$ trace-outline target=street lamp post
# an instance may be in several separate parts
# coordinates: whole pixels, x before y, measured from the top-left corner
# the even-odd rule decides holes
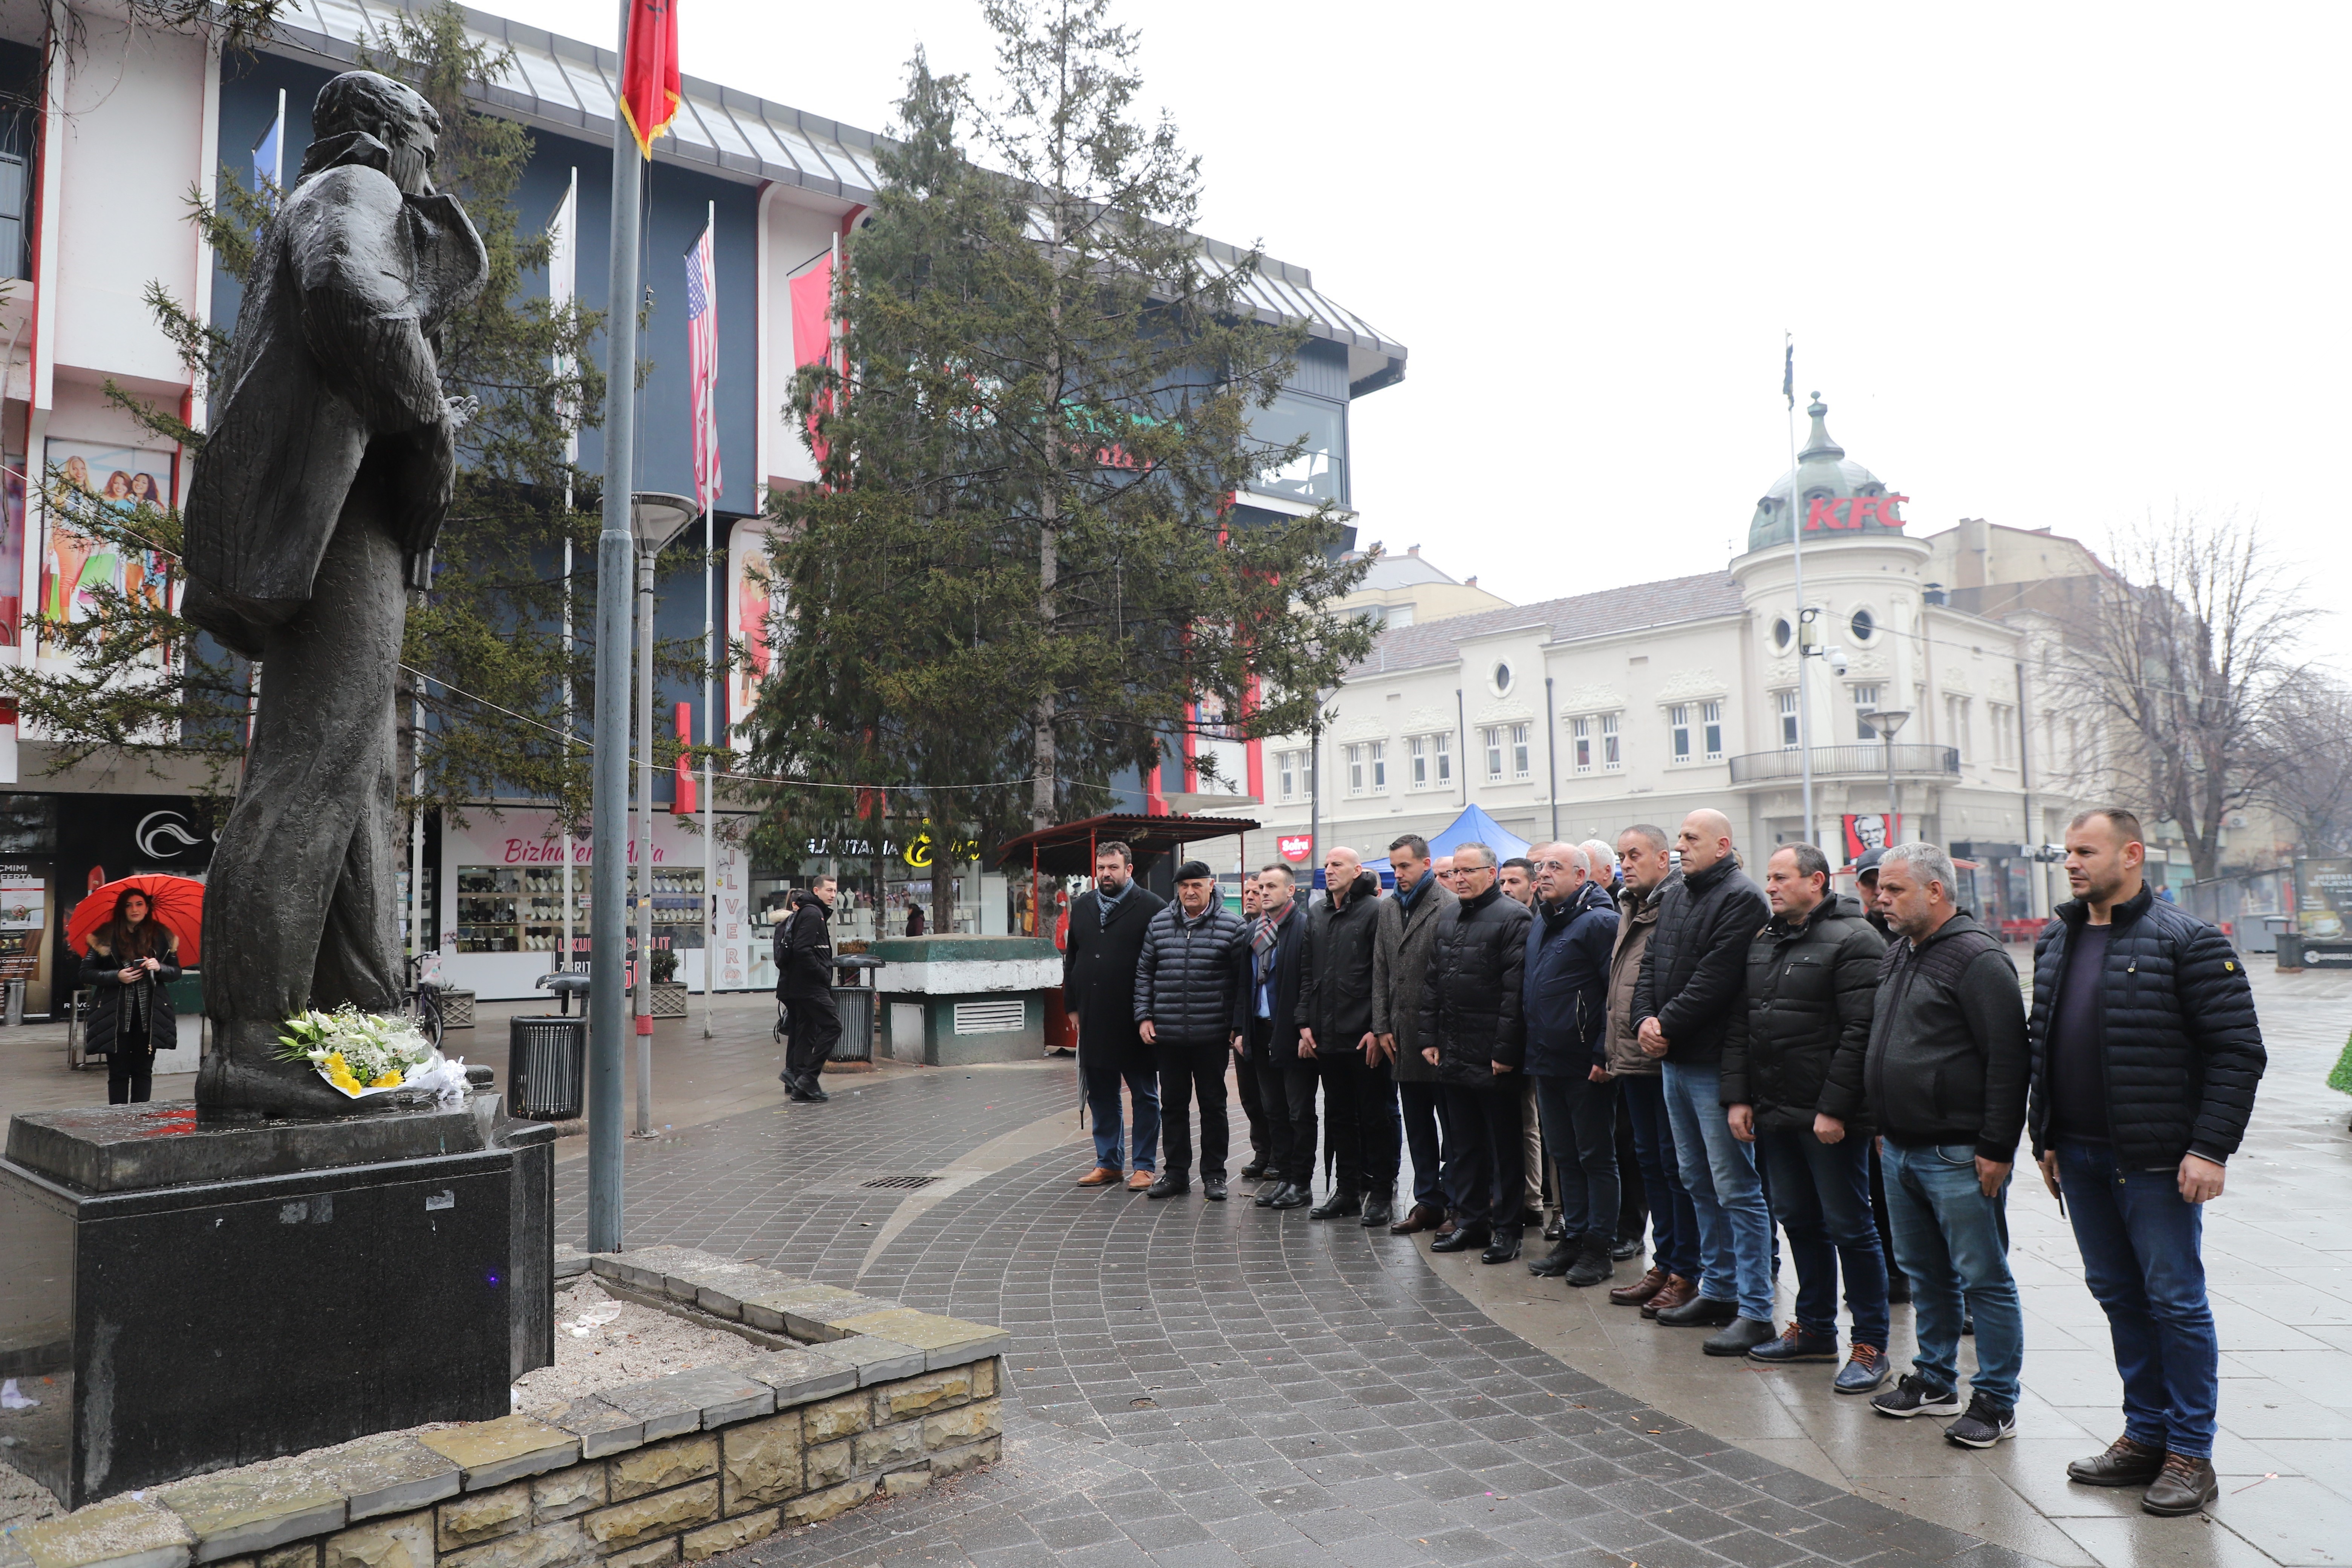
[[[639,668],[637,765],[639,819],[636,853],[635,1005],[635,1136],[650,1136],[651,1061],[652,823],[654,815],[652,716],[655,677],[655,567],[659,552],[698,516],[698,504],[689,497],[642,490],[632,495],[631,525],[636,550],[636,585]]]
[[[1885,752],[1888,799],[1887,842],[1889,848],[1895,844],[1895,825],[1899,819],[1899,797],[1893,754],[1894,736],[1911,715],[1907,710],[1874,710],[1862,715],[1880,738]]]

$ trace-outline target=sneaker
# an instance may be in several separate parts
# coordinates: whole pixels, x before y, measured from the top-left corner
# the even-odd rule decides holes
[[[1837,1341],[1834,1335],[1824,1336],[1807,1331],[1792,1320],[1777,1339],[1750,1349],[1747,1353],[1748,1360],[1766,1364],[1778,1365],[1832,1363],[1836,1359]]]
[[[1894,1387],[1874,1397],[1871,1407],[1881,1415],[1901,1420],[1921,1415],[1955,1415],[1963,1408],[1956,1393],[1936,1385],[1916,1373],[1905,1373]]]
[[[1967,1412],[1945,1429],[1947,1441],[1958,1446],[1979,1449],[1990,1448],[2001,1439],[2016,1436],[2014,1408],[1996,1405],[1980,1393],[1973,1394]]]
[[[1616,1269],[1606,1241],[1598,1237],[1588,1237],[1575,1263],[1564,1276],[1567,1285],[1578,1288],[1586,1288],[1604,1282],[1613,1277]]]
[[[1856,1342],[1851,1346],[1849,1359],[1833,1379],[1833,1391],[1841,1394],[1861,1394],[1874,1392],[1882,1386],[1889,1374],[1889,1365],[1882,1347]]]

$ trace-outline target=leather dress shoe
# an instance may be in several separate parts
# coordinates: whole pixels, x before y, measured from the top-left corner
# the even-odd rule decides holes
[[[1613,1288],[1608,1293],[1608,1299],[1613,1305],[1640,1305],[1650,1300],[1664,1289],[1672,1276],[1662,1267],[1654,1265],[1640,1279],[1630,1284]]]
[[[2164,1468],[2168,1451],[2162,1447],[2143,1445],[2126,1436],[2119,1436],[2105,1452],[2094,1458],[2071,1461],[2066,1468],[2071,1481],[2095,1486],[2119,1487],[2153,1484]]]
[[[1078,1178],[1076,1184],[1082,1187],[1098,1187],[1117,1184],[1121,1179],[1120,1173],[1108,1167],[1097,1165]]]
[[[1345,1188],[1333,1191],[1322,1203],[1309,1210],[1309,1218],[1318,1220],[1356,1216],[1361,1214],[1362,1201],[1360,1193]]]
[[[1857,1342],[1850,1346],[1849,1358],[1832,1379],[1834,1393],[1850,1395],[1874,1393],[1884,1384],[1890,1373],[1890,1367],[1883,1348]]]
[[[1748,1360],[1765,1364],[1779,1365],[1834,1363],[1839,1342],[1834,1335],[1819,1335],[1807,1331],[1792,1320],[1777,1338],[1767,1343],[1758,1345],[1748,1352]]]
[[[1237,1173],[1241,1179],[1254,1181],[1263,1180],[1268,1173],[1268,1169],[1262,1160],[1255,1160],[1241,1168]]]
[[[1459,1227],[1459,1220],[1448,1215],[1435,1227],[1435,1234],[1441,1237],[1453,1235]]]
[[[1543,1227],[1542,1237],[1545,1241],[1557,1243],[1562,1240],[1565,1235],[1564,1219],[1556,1215]]]
[[[1738,1316],[1736,1301],[1696,1295],[1683,1305],[1657,1312],[1656,1321],[1664,1325],[1675,1327],[1725,1327],[1735,1321]],[[1740,1354],[1749,1347],[1742,1346]]]
[[[1566,1274],[1580,1255],[1580,1245],[1576,1240],[1560,1239],[1549,1252],[1527,1265],[1531,1275],[1545,1278],[1556,1278]]]
[[[1637,1258],[1643,1253],[1643,1239],[1638,1236],[1630,1239],[1618,1241],[1609,1248],[1609,1256],[1614,1261],[1622,1262]]]
[[[1288,1184],[1278,1181],[1261,1187],[1253,1197],[1254,1207],[1271,1207],[1276,1197],[1286,1189]]]
[[[1444,1221],[1442,1211],[1430,1205],[1415,1204],[1403,1218],[1391,1223],[1391,1233],[1394,1235],[1410,1235],[1424,1230],[1433,1229]]]
[[[1268,1206],[1277,1209],[1290,1209],[1307,1206],[1312,1202],[1311,1194],[1306,1186],[1297,1184],[1284,1184],[1275,1194]]]
[[[2164,1517],[2176,1517],[2197,1513],[2216,1498],[2219,1490],[2217,1475],[2210,1460],[2168,1454],[2156,1480],[2149,1487],[2142,1500],[2143,1512]]]
[[[1149,1199],[1163,1199],[1186,1194],[1191,1190],[1188,1177],[1173,1173],[1163,1173],[1148,1187],[1146,1194]]]
[[[1500,1265],[1518,1258],[1522,1247],[1523,1226],[1496,1226],[1493,1231],[1488,1246],[1482,1251],[1480,1261],[1486,1265]]]
[[[1365,1198],[1360,1223],[1362,1228],[1373,1229],[1391,1226],[1393,1220],[1393,1200],[1390,1194],[1375,1192]]]
[[[1748,1356],[1751,1352],[1777,1342],[1780,1338],[1770,1322],[1744,1317],[1737,1317],[1702,1344],[1704,1354],[1719,1357]]]
[[[1640,1307],[1643,1317],[1654,1320],[1664,1311],[1677,1309],[1696,1299],[1697,1292],[1697,1282],[1679,1276],[1670,1275],[1665,1285]]]
[[[1443,1235],[1432,1244],[1432,1251],[1451,1253],[1469,1250],[1482,1246],[1489,1240],[1491,1234],[1487,1227],[1482,1225],[1457,1226],[1452,1232]]]
[[[1213,1202],[1225,1202],[1228,1196],[1227,1179],[1222,1176],[1204,1176],[1202,1184],[1203,1199]]]

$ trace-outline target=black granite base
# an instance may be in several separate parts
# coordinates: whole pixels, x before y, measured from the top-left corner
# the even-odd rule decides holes
[[[203,1126],[181,1106],[119,1107],[121,1126],[98,1110],[16,1119],[0,1179],[0,1369],[36,1406],[0,1414],[7,1462],[50,1489],[68,1509],[140,1487],[427,1422],[488,1419],[509,1412],[512,1378],[551,1359],[551,1130],[504,1121],[491,1095],[462,1111],[405,1113],[337,1125],[365,1133],[369,1154],[406,1147],[407,1155],[294,1171],[275,1169],[312,1131],[283,1123]],[[127,1189],[113,1179],[131,1171],[204,1171],[204,1179]],[[142,1138],[179,1150],[128,1147]]]

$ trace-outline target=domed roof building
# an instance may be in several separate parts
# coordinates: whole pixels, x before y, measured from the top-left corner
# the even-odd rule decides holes
[[[1825,428],[1826,406],[1815,391],[1808,409],[1811,421],[1811,435],[1793,471],[1783,475],[1757,503],[1747,546],[1751,552],[1791,541],[1791,520],[1801,507],[1811,536],[1823,531],[1899,532],[1903,526],[1898,505],[1909,498],[1889,494],[1886,486],[1868,468],[1851,459]],[[1790,503],[1792,491],[1799,497],[1797,508]]]

